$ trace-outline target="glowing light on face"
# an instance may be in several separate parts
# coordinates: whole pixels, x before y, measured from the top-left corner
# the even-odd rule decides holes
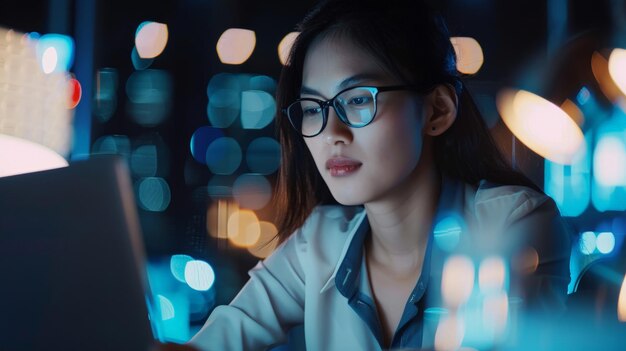
[[[224,31],[218,40],[216,47],[219,59],[222,63],[234,65],[241,64],[248,60],[254,50],[256,43],[256,39],[255,32],[250,30],[237,28],[231,28]]]
[[[516,91],[508,89],[501,92],[498,96],[497,105],[504,122],[515,136],[533,151],[551,161],[562,164],[570,164],[581,147],[585,146],[583,133],[577,124],[573,121],[571,117],[557,106],[539,96],[523,90]]]
[[[610,75],[612,79],[616,85],[620,90],[622,94],[626,96],[626,50],[617,48],[612,51],[608,63],[608,67]]]
[[[457,70],[462,73],[467,74],[474,74],[478,72],[482,66],[484,61],[484,57],[482,49],[479,43],[474,38],[468,37],[453,37],[449,39],[451,41],[457,57]]]
[[[286,65],[288,58],[289,54],[294,43],[300,32],[291,32],[286,35],[280,42],[278,46],[278,53],[279,59],[282,65]]]
[[[136,50],[140,58],[145,59],[149,59],[154,58],[160,55],[166,47],[168,39],[168,28],[166,24],[148,21],[140,24],[137,29],[135,37],[135,44]]]
[[[444,265],[442,276],[442,293],[445,304],[450,307],[458,307],[468,300],[472,292],[474,285],[474,278],[475,270],[474,265],[468,257],[462,256],[451,256]]]

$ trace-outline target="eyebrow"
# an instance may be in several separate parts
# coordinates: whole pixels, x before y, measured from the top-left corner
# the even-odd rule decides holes
[[[340,91],[349,87],[356,85],[365,81],[374,81],[382,79],[382,75],[375,73],[360,73],[349,77],[343,80],[337,87],[337,91]],[[319,92],[309,87],[302,85],[300,92],[301,95],[315,95],[326,98]]]

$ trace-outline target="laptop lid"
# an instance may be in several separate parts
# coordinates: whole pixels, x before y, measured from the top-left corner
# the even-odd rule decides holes
[[[148,316],[146,298],[150,296],[145,275],[143,246],[130,179],[125,162],[117,157],[103,157],[77,162],[65,168],[10,177],[0,178],[0,350],[147,350],[154,340]]]

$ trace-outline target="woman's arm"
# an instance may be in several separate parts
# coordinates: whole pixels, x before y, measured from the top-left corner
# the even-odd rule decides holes
[[[249,272],[250,279],[229,305],[216,307],[202,328],[191,340],[190,344],[203,351],[216,350],[257,350],[285,342],[288,329],[295,325],[302,324],[304,316],[304,273],[301,262],[302,256],[306,249],[306,243],[300,231],[293,235],[269,257],[261,262]]]

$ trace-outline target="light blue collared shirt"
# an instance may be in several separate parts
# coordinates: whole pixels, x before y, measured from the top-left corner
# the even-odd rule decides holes
[[[380,350],[386,347],[382,342],[382,328],[372,294],[363,253],[364,242],[369,232],[369,223],[363,207],[321,206],[315,209],[302,227],[298,230],[271,255],[250,271],[250,279],[229,305],[217,307],[190,343],[201,350],[262,350],[287,341],[287,334],[292,327],[303,326],[306,350]],[[530,307],[552,312],[563,312],[569,279],[569,238],[554,203],[550,198],[531,189],[519,186],[497,186],[483,181],[477,187],[444,178],[434,224],[451,215],[463,219],[462,231],[454,251],[438,242],[432,230],[430,236],[421,274],[408,300],[391,344],[392,348],[433,347],[439,316],[446,313],[441,298],[441,279],[443,266],[449,254],[468,252],[482,256],[497,254],[506,258],[525,248],[532,248],[538,253],[538,264],[533,273],[524,277],[511,277],[510,294]]]

